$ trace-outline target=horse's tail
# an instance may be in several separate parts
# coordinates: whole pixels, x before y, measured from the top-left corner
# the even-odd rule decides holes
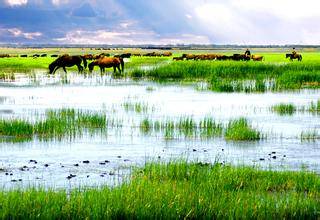
[[[121,67],[121,71],[124,72],[124,59],[120,57],[119,59],[120,61]]]
[[[88,68],[87,67],[87,61],[85,57],[84,56],[80,56],[82,60],[84,65],[84,69]]]

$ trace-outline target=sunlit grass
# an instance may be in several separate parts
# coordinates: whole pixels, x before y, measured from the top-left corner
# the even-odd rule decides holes
[[[81,135],[86,129],[90,132],[102,131],[108,128],[109,122],[105,114],[101,112],[97,112],[83,111],[72,109],[62,109],[60,110],[49,110],[46,114],[45,119],[32,123],[28,121],[19,119],[5,120],[2,119],[0,122],[0,135],[3,137],[18,138],[16,139],[26,138],[31,139],[37,137],[41,139],[60,139],[66,137],[70,138],[74,138]]]
[[[276,105],[275,105],[271,107],[271,109],[274,113],[275,112],[280,115],[292,115],[297,111],[297,107],[293,104],[289,103],[290,104],[281,103]]]
[[[248,141],[248,140],[252,141],[259,140],[263,138],[260,132],[252,128],[251,126],[245,118],[239,118],[241,119],[233,120],[232,120],[229,122],[225,131],[225,136],[226,140],[239,141]]]
[[[0,219],[33,219],[37,218],[48,219],[177,219],[185,218],[198,219],[318,219],[320,215],[319,211],[320,207],[319,199],[320,193],[320,179],[318,175],[304,171],[296,172],[264,171],[249,167],[243,167],[223,166],[219,164],[193,163],[182,162],[156,163],[147,163],[143,169],[139,169],[132,174],[131,180],[119,186],[111,188],[74,190],[70,192],[62,190],[55,191],[51,190],[31,189],[0,192]]]

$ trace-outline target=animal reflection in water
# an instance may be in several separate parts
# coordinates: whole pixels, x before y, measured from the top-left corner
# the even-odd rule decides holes
[[[94,68],[94,66],[99,66],[100,68],[101,74],[104,73],[105,73],[105,68],[112,68],[113,66],[114,72],[115,74],[117,69],[119,72],[120,73],[124,71],[124,63],[123,58],[119,57],[104,57],[99,59],[95,61],[94,61],[89,64],[89,71],[92,72]]]
[[[59,68],[63,68],[64,72],[67,73],[66,68],[67,67],[71,67],[76,65],[78,67],[78,71],[81,72],[87,67],[87,62],[85,58],[81,56],[72,56],[65,54],[67,55],[63,55],[58,58],[49,65],[49,72],[50,74],[54,74]],[[84,63],[84,67],[81,66],[82,61]]]
[[[292,54],[286,54],[286,58],[290,58],[291,62],[292,61],[295,59],[299,60],[297,61],[302,61],[302,55],[300,54],[294,53],[296,54],[290,53]]]

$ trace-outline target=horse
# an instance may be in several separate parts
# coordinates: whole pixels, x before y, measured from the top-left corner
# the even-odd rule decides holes
[[[185,59],[182,57],[173,57],[173,60],[176,61],[183,61]]]
[[[172,52],[164,52],[162,55],[162,56],[167,57],[169,57],[173,55]]]
[[[302,61],[302,55],[300,54],[295,53],[297,54],[286,54],[286,58],[290,58],[291,61],[293,61],[293,59],[297,59],[298,61]]]
[[[254,61],[263,61],[264,57],[265,56],[255,55],[251,55],[251,59]]]
[[[184,54],[183,53],[182,58],[185,58],[187,60],[194,60],[198,59],[198,56],[193,54]]]
[[[66,68],[67,67],[71,67],[75,65],[79,68],[78,69],[79,73],[83,71],[87,66],[87,62],[85,58],[82,56],[71,56],[66,54],[59,57],[49,65],[49,72],[50,74],[54,74],[59,68],[63,68],[64,72],[67,73]],[[81,65],[82,61],[84,64],[84,69]]]
[[[249,61],[250,60],[250,56],[249,56],[245,54],[233,54],[232,59],[232,60],[237,61]]]
[[[89,71],[92,72],[94,68],[94,66],[99,66],[100,68],[101,74],[105,72],[105,68],[109,68],[113,67],[114,71],[115,74],[117,69],[118,69],[119,73],[123,72],[124,70],[124,63],[123,58],[119,57],[103,57],[99,59],[94,61],[89,64]],[[121,69],[120,67],[121,65]]]

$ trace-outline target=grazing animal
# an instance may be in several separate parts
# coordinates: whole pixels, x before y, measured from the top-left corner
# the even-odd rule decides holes
[[[172,52],[164,52],[162,55],[162,56],[167,57],[169,57],[173,55]]]
[[[218,54],[216,59],[220,61],[231,60],[233,59],[233,56],[219,55]]]
[[[119,57],[103,57],[99,59],[94,61],[89,64],[89,71],[92,72],[94,68],[94,66],[99,66],[100,68],[101,74],[105,72],[105,68],[112,68],[113,66],[114,72],[115,74],[117,69],[118,69],[119,73],[123,72],[124,70],[124,63],[123,58]]]
[[[0,58],[7,58],[11,56],[8,54],[0,54]]]
[[[173,57],[173,60],[176,61],[183,61],[185,59],[182,57]]]
[[[207,60],[213,60],[217,59],[218,55],[216,54],[207,54],[206,56]]]
[[[233,54],[232,59],[232,60],[237,61],[249,61],[250,60],[250,56],[249,56],[245,54]]]
[[[297,61],[302,61],[302,55],[300,54],[294,53],[296,54],[286,54],[286,58],[290,58],[291,62],[292,61],[295,59],[299,60]]]
[[[251,59],[254,61],[263,61],[264,57],[265,56],[255,55],[251,55]]]
[[[93,60],[94,58],[95,57],[91,54],[86,54],[81,57],[83,57],[87,60]]]
[[[198,59],[198,55],[190,54],[184,54],[181,56],[187,60],[194,60]]]
[[[120,57],[123,58],[131,58],[132,54],[130,53],[124,53],[126,54],[121,54]]]
[[[82,61],[83,62],[86,69],[87,65],[87,62],[85,58],[81,56],[71,56],[66,54],[64,55],[63,55],[58,58],[49,65],[49,72],[50,74],[54,74],[59,68],[63,68],[64,72],[67,73],[66,68],[67,67],[71,67],[75,65],[79,68],[78,69],[79,73],[83,71],[84,69],[81,65]]]
[[[132,54],[130,53],[124,53],[126,54],[114,55],[114,57],[119,58],[123,58],[121,59],[127,58],[131,58]]]

